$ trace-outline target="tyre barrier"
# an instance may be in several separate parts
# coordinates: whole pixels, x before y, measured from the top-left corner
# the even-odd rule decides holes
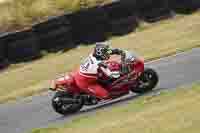
[[[37,24],[33,26],[33,30],[37,37],[39,41],[39,43],[40,49],[50,51],[56,51],[60,48],[67,48],[69,43],[71,43],[72,39],[71,31],[71,27],[69,22],[65,16],[61,16],[57,17],[53,17],[51,18],[47,21]]]
[[[110,4],[106,5],[102,7],[104,9],[108,16],[109,21],[108,32],[112,34],[110,35],[123,35],[128,33],[134,30],[138,25],[137,17],[136,12],[136,0],[125,0],[121,1],[117,1]]]
[[[5,39],[4,39],[7,34],[6,33],[0,36],[0,69],[1,69],[5,68],[8,64],[8,62],[6,58],[6,54],[7,48],[6,49],[7,43],[6,45]]]
[[[140,1],[138,0],[137,2],[138,12],[139,18],[145,21],[149,22],[153,22],[158,21],[162,19],[168,18],[173,16],[172,13],[172,11],[169,6],[168,0],[140,0]]]
[[[120,20],[116,21],[110,22],[110,30],[109,32],[113,35],[124,35],[129,33],[133,31],[138,27],[139,23],[136,15],[131,15],[133,16],[130,16],[126,18],[121,18]]]
[[[95,8],[91,8],[79,11],[68,16],[69,19],[72,27],[72,36],[75,43],[90,43],[98,41],[102,41],[106,39],[106,31],[108,24],[108,19],[107,15],[103,9],[104,8],[97,7],[93,7]]]
[[[5,36],[5,42],[7,46],[7,57],[10,63],[11,62],[16,62],[27,61],[32,60],[38,57],[39,57],[40,54],[38,45],[38,41],[36,37],[32,31],[31,29],[30,29],[19,32],[11,33],[7,36]]]
[[[195,11],[200,8],[200,0],[168,0],[170,8],[176,12],[178,13],[189,14]]]
[[[109,34],[116,35],[121,35],[126,34],[132,31],[139,25],[138,18],[144,20],[148,22],[153,22],[167,17],[171,17],[171,12],[172,10],[178,13],[190,13],[200,8],[200,0],[117,0],[110,4],[102,6],[85,9],[72,13],[54,17],[49,18],[47,21],[42,22],[35,25],[30,29],[24,30],[20,32],[8,33],[0,36],[0,68],[6,64],[5,62],[18,62],[22,61],[31,60],[35,58],[40,56],[41,50],[55,51],[62,50],[67,50],[75,47],[80,43],[91,43],[99,41],[103,41],[107,39]]]
[[[102,7],[108,16],[110,22],[111,21],[117,21],[122,18],[126,18],[133,15],[133,13],[134,15],[137,9],[136,6],[136,0],[122,0],[120,1],[114,2],[110,4],[106,5]]]

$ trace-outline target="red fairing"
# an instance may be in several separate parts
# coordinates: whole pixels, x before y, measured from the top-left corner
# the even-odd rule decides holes
[[[52,81],[53,83],[55,88],[64,88],[69,90],[67,91],[78,91],[78,88],[75,82],[74,78],[74,74],[72,72],[71,74],[63,76],[64,77],[57,78],[57,79]]]
[[[134,69],[136,73],[140,75],[144,70],[144,59],[142,58],[140,58],[136,60],[132,67],[134,68],[133,71]]]
[[[112,88],[116,88],[113,86],[117,86],[116,87],[121,89],[122,90],[127,91],[129,90],[129,86],[134,84],[134,83],[139,76],[141,75],[144,70],[144,62],[143,58],[136,58],[138,59],[134,60],[135,61],[129,64],[125,64],[127,65],[131,65],[132,70],[131,71],[131,72],[120,77],[120,78],[113,82],[113,84],[109,87]],[[128,74],[129,76],[130,74],[134,74],[131,76],[133,80],[132,80],[129,82],[128,82],[125,84],[124,85],[123,82],[121,87],[121,83],[118,82],[122,81],[127,78]]]
[[[129,73],[123,75],[119,78],[113,80],[111,84],[107,86],[103,86],[96,81],[96,77],[94,78],[90,76],[89,77],[84,75],[85,74],[80,73],[79,69],[75,72],[57,79],[52,82],[52,86],[54,86],[50,88],[61,88],[66,89],[71,92],[76,93],[86,92],[89,94],[94,95],[99,98],[106,99],[112,98],[116,96],[119,96],[130,92],[130,86],[133,86],[136,82],[138,80],[136,80],[144,70],[144,60],[140,58],[141,59],[136,59],[128,64],[126,65],[130,65],[132,69]],[[110,71],[114,72],[115,71],[120,71],[122,66],[121,65],[121,64],[116,61],[108,61],[106,64]],[[106,75],[104,74],[102,77],[102,79],[107,79]],[[101,73],[98,69],[98,74]]]
[[[144,61],[141,57],[140,59],[138,59],[135,63],[133,67],[134,67],[134,71],[136,75],[135,75],[134,79],[135,77],[135,81],[144,71]]]

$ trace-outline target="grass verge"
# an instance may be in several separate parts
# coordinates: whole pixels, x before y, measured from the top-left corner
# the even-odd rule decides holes
[[[189,16],[185,16],[177,19],[166,20],[153,26],[153,28],[148,28],[140,32],[136,32],[126,35],[122,37],[115,37],[111,39],[112,46],[115,47],[126,49],[131,51],[135,51],[145,58],[145,60],[150,60],[158,58],[190,49],[196,47],[200,47],[200,12],[198,12]],[[56,75],[66,72],[70,71],[78,66],[82,58],[88,55],[91,50],[93,46],[89,45],[85,46],[83,45],[64,53],[59,53],[48,56],[36,61],[18,68],[5,71],[0,74],[0,103],[5,102],[10,100],[14,100],[20,97],[29,96],[44,90],[44,88],[49,87],[49,79],[54,79]]]
[[[10,31],[21,29],[26,27],[30,27],[32,24],[46,19],[50,16],[59,15],[65,12],[66,11],[70,12],[74,11],[79,10],[82,8],[86,8],[101,4],[109,3],[112,1],[110,0],[0,0],[0,10],[1,14],[0,19],[0,30],[1,32]]]
[[[198,117],[200,110],[200,102],[199,104],[200,96],[200,84],[195,84],[190,87],[184,87],[174,90],[169,90],[161,91],[160,95],[148,96],[144,96],[134,100],[125,105],[118,107],[113,107],[111,111],[111,109],[106,109],[90,114],[85,114],[81,115],[63,126],[51,128],[41,129],[34,129],[29,133],[65,133],[69,132],[78,133],[84,132],[91,133],[126,133],[130,132],[143,133],[195,133],[199,133],[200,129],[199,125],[200,117]]]

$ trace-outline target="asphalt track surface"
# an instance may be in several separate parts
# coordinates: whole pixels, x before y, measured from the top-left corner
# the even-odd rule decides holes
[[[119,99],[112,102],[106,103],[98,106],[88,107],[84,108],[81,112],[73,115],[65,116],[65,117],[55,113],[51,107],[50,101],[53,94],[52,92],[48,92],[40,95],[31,97],[21,100],[16,103],[9,103],[0,105],[0,133],[21,133],[26,132],[34,128],[46,127],[53,124],[60,124],[69,121],[83,113],[87,114],[91,113],[95,113],[96,110],[107,109],[111,108],[114,106],[122,106],[122,104],[126,104],[128,101],[133,100],[138,96],[134,95],[130,95]],[[196,48],[186,52],[182,53],[147,63],[146,66],[153,68],[157,71],[160,77],[160,81],[157,87],[155,92],[151,93],[150,96],[162,89],[169,89],[174,88],[181,85],[187,85],[200,80],[200,48]]]

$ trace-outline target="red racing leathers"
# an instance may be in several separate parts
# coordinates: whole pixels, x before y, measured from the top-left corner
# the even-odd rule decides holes
[[[107,75],[112,77],[112,76],[112,72],[110,70],[100,66],[99,64],[100,64],[104,61],[100,60],[97,60],[92,54],[88,56],[81,65],[79,69],[75,74],[75,79],[76,83],[80,89],[81,89],[85,92],[94,96],[101,99],[105,99],[109,98],[109,94],[108,91],[104,88],[97,82],[98,72],[97,70],[100,69]],[[113,78],[117,78],[115,77],[113,77]]]

